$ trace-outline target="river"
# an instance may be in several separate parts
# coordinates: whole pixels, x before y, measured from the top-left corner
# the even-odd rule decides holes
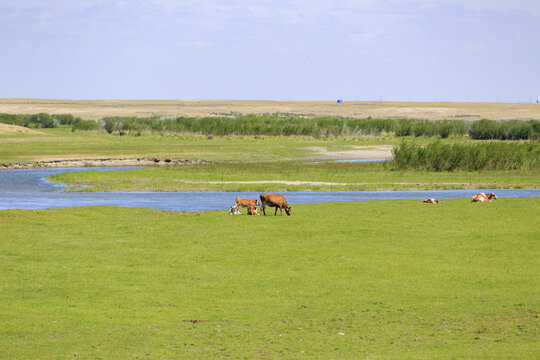
[[[168,192],[65,192],[66,185],[48,182],[44,179],[51,175],[66,172],[96,170],[104,171],[113,170],[128,170],[133,168],[120,167],[122,168],[73,168],[51,169],[7,170],[0,171],[0,210],[11,209],[41,209],[96,205],[108,205],[128,207],[139,207],[178,211],[196,211],[226,209],[233,205],[235,197],[258,199],[260,193],[252,192],[228,192],[206,191]],[[334,202],[343,201],[356,201],[410,199],[424,199],[430,197],[439,199],[462,198],[470,198],[477,192],[495,192],[499,198],[522,197],[540,197],[540,189],[474,189],[470,190],[434,190],[412,191],[368,191],[346,192],[293,192],[281,193],[286,196],[289,204]]]

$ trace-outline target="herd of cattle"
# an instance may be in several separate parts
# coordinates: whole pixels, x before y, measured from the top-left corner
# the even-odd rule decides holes
[[[257,200],[252,200],[239,198],[235,198],[235,205],[229,209],[229,215],[236,215],[240,214],[239,208],[243,207],[247,207],[247,215],[260,215],[257,211],[256,207],[260,205],[260,211],[266,216],[265,209],[266,206],[275,207],[275,215],[277,215],[277,209],[280,208],[280,214],[281,216],[284,209],[287,215],[291,215],[291,207],[287,204],[286,200],[282,195],[263,193],[260,196],[261,203]],[[477,194],[472,197],[472,202],[491,202],[491,198],[497,200],[497,196],[493,193],[486,194],[482,192]],[[433,198],[429,198],[422,201],[425,203],[440,203],[440,201]]]
[[[235,215],[240,214],[239,209],[246,206],[248,215],[261,215],[257,211],[256,206],[260,206],[260,211],[265,215],[265,206],[275,207],[275,215],[277,215],[277,209],[280,208],[280,215],[282,215],[282,211],[285,210],[286,214],[290,215],[291,211],[291,207],[287,204],[286,200],[282,195],[274,194],[262,193],[260,196],[261,203],[257,200],[252,200],[239,198],[235,198],[235,205],[229,209],[229,215]]]
[[[497,197],[493,192],[489,194],[486,194],[482,192],[477,194],[472,197],[472,202],[491,202],[491,199],[497,199]],[[440,203],[440,200],[438,200],[431,198],[429,198],[422,201],[425,203]]]

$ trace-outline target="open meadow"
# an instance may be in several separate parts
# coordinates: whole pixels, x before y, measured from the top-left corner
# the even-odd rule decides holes
[[[348,203],[293,205],[292,216],[230,216],[224,211],[188,213],[132,208],[94,207],[30,211],[14,210],[0,211],[0,275],[3,281],[0,302],[0,358],[11,359],[121,358],[180,359],[245,358],[330,359],[392,359],[417,358],[526,359],[538,356],[540,280],[539,198],[515,198],[478,205],[467,199],[447,200],[437,206],[416,201],[376,201]]]

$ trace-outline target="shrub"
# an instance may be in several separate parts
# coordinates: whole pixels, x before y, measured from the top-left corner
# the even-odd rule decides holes
[[[73,132],[79,130],[84,131],[97,130],[98,126],[97,122],[93,120],[78,120],[72,124],[72,130]]]
[[[423,147],[413,142],[406,141],[393,148],[392,152],[394,157],[393,166],[398,169],[415,169],[433,171],[446,171],[461,170],[474,171],[487,169],[500,170],[530,169],[538,166],[538,160],[540,152],[540,145],[536,143],[517,143],[513,142],[507,143],[490,141],[485,143],[466,144],[444,144],[438,140]]]

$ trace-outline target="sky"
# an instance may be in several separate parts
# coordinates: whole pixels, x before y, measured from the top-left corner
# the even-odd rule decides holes
[[[135,1],[119,0],[0,0],[0,98],[101,99],[205,99],[264,100],[443,101],[536,102],[540,97],[540,0],[326,0],[242,0],[184,1],[162,0]]]

